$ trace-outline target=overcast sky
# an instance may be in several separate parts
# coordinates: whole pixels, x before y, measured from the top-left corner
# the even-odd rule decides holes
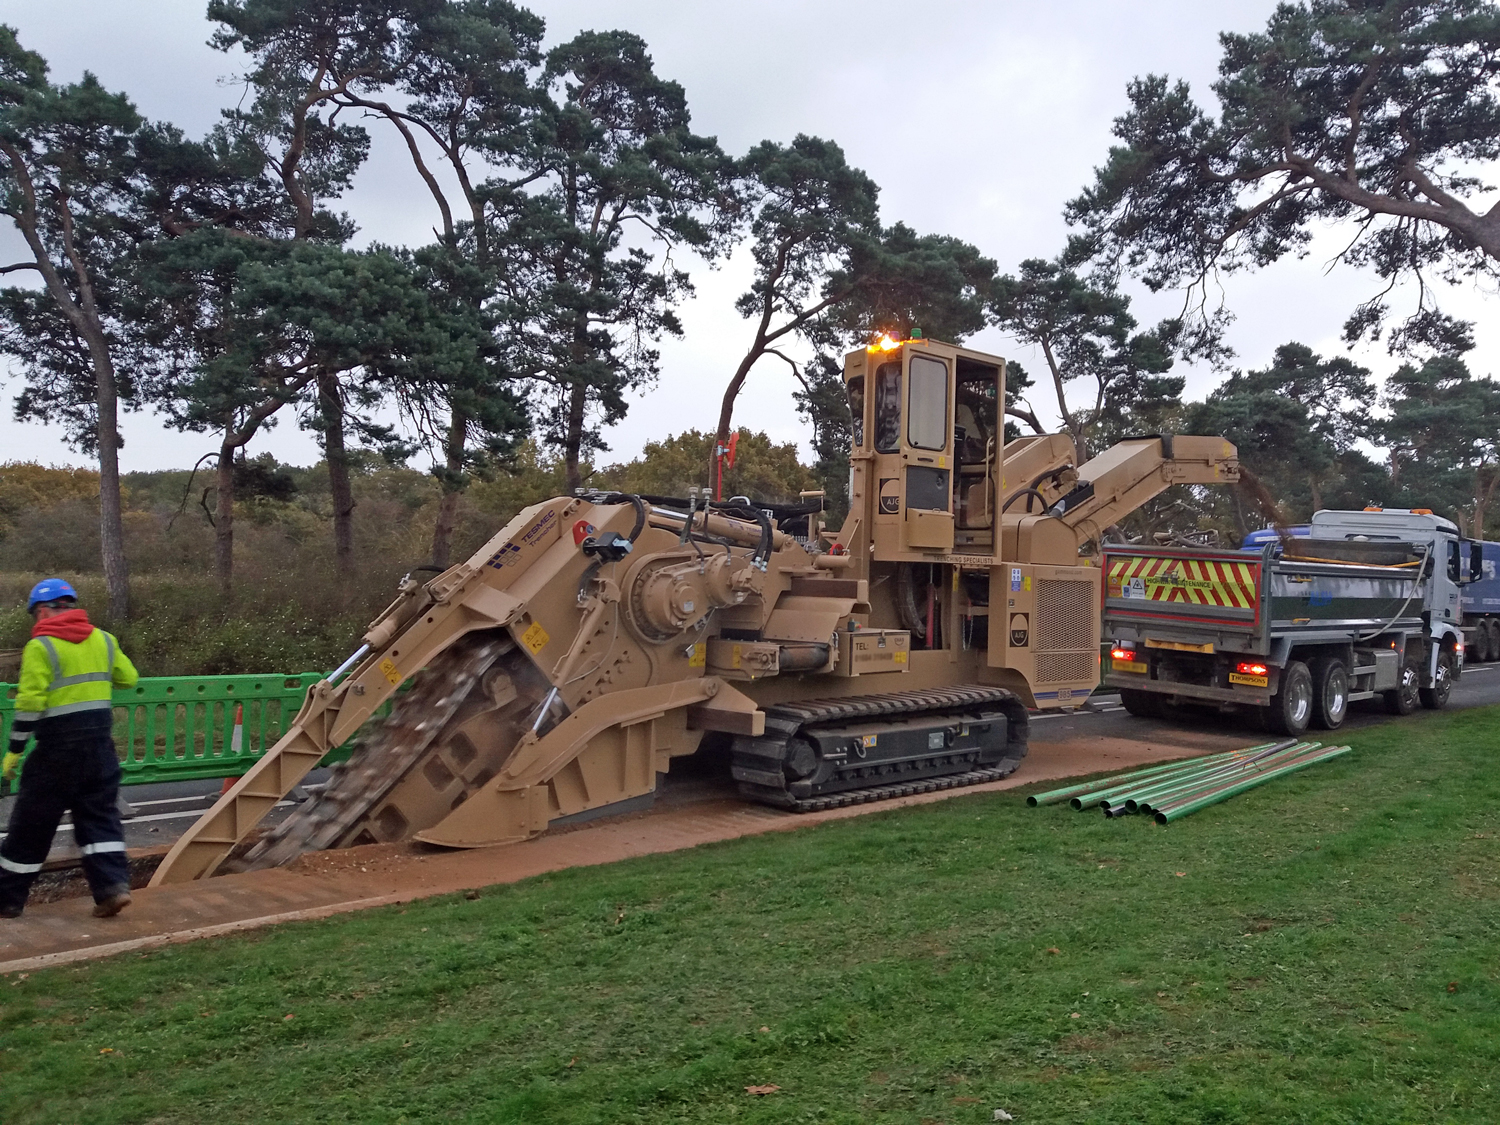
[[[624,28],[646,39],[660,74],[684,85],[697,132],[716,136],[735,155],[765,137],[784,142],[803,132],[833,139],[881,186],[882,220],[970,240],[1008,272],[1026,257],[1056,255],[1067,235],[1060,211],[1104,158],[1129,78],[1151,71],[1186,78],[1202,97],[1215,72],[1219,30],[1259,30],[1275,6],[1273,0],[1083,0],[895,3],[890,0],[747,0],[734,4],[657,0],[567,0],[529,5],[547,21],[549,46],[586,29]],[[54,81],[72,81],[89,69],[111,90],[125,90],[144,114],[202,135],[238,97],[237,60],[209,49],[204,0],[0,0],[0,20],[18,29],[23,44],[48,58]],[[732,307],[749,275],[742,255],[715,271],[690,262],[698,295],[681,310],[686,337],[664,342],[661,383],[635,400],[625,421],[607,434],[610,462],[638,455],[644,442],[689,428],[712,429],[723,385],[748,343],[749,331]],[[1311,258],[1228,280],[1224,294],[1236,317],[1231,337],[1239,366],[1264,366],[1276,345],[1295,339],[1326,353],[1343,352],[1339,326],[1355,304],[1379,291],[1375,278],[1325,263],[1340,242],[1332,236],[1319,239]],[[343,204],[361,227],[360,241],[415,244],[431,241],[432,203],[387,132],[375,128],[372,155]],[[770,360],[756,369],[738,407],[737,422],[805,445],[810,431],[794,414],[791,377]],[[217,445],[208,434],[176,434],[147,413],[126,417],[125,471],[187,466]],[[62,443],[59,429],[11,421],[12,382],[0,388],[0,459],[87,464]],[[1493,318],[1493,294],[1445,291],[1444,308],[1479,322],[1475,371],[1487,375],[1500,366],[1500,340],[1484,321]],[[316,444],[289,418],[250,447],[302,465],[319,459]],[[968,341],[1042,373],[1039,356],[992,330]],[[1141,297],[1137,318],[1148,323],[1176,310],[1174,299]],[[1395,365],[1380,347],[1357,350],[1355,358],[1383,374]],[[1189,370],[1188,396],[1201,398],[1220,376]],[[1044,418],[1057,415],[1039,392],[1032,399]]]

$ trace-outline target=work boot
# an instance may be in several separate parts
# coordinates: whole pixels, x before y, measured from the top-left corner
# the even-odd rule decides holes
[[[115,916],[132,903],[132,897],[128,891],[115,893],[96,903],[92,912],[94,917],[103,918]]]

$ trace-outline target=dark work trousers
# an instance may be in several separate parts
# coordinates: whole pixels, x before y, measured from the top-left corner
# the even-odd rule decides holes
[[[0,908],[23,908],[32,885],[48,854],[62,814],[72,810],[74,838],[81,852],[84,871],[96,903],[129,889],[129,875],[121,822],[116,803],[121,772],[114,743],[107,728],[101,731],[81,731],[60,737],[42,736],[24,764],[18,796],[0,853]]]

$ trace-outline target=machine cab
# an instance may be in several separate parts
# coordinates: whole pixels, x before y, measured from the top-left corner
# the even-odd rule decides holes
[[[867,348],[846,355],[844,374],[853,421],[852,504],[869,522],[877,560],[928,560],[956,549],[984,555],[994,554],[998,474],[1003,455],[1004,360],[921,337],[901,341],[885,337]]]

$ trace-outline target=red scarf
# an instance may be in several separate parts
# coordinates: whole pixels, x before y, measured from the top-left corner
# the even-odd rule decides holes
[[[71,643],[81,643],[89,638],[94,631],[94,626],[89,622],[87,612],[82,609],[72,609],[57,614],[35,623],[32,630],[31,637],[35,638],[44,636],[55,637]]]

